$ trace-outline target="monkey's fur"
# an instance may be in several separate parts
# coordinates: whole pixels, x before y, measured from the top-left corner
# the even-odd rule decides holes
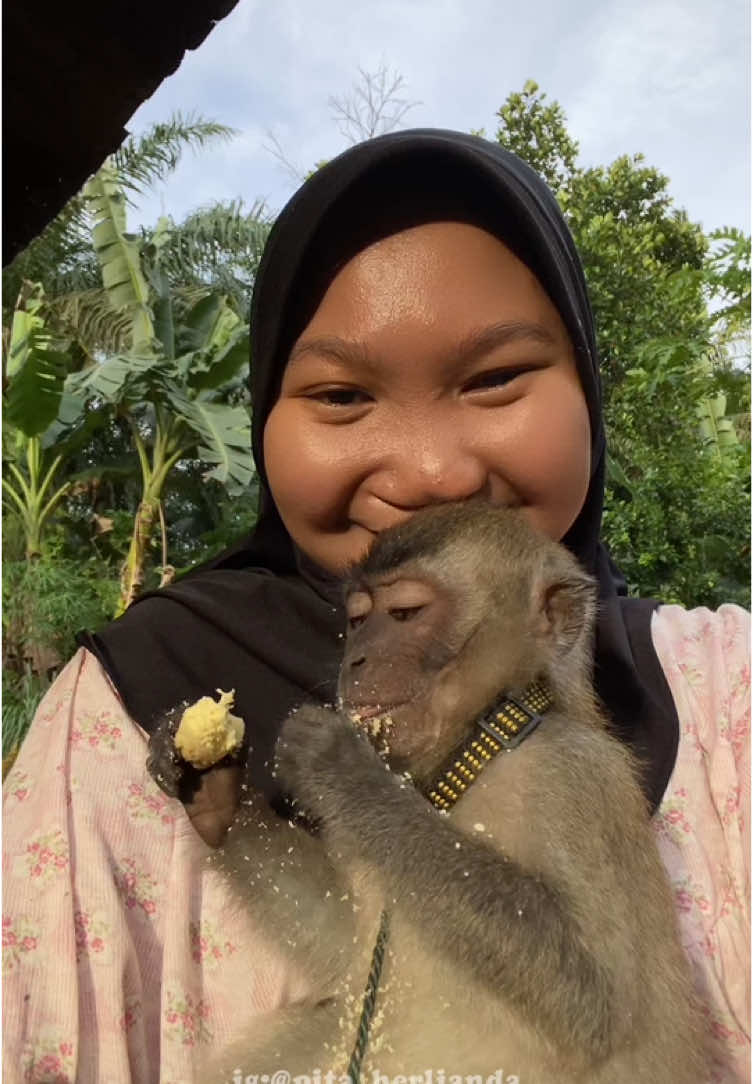
[[[442,1069],[448,1074],[505,1072],[526,1084],[633,1084],[671,1078],[674,1084],[703,1082],[704,1051],[672,904],[630,752],[609,735],[592,693],[590,667],[595,595],[593,583],[564,548],[532,532],[518,513],[475,501],[421,511],[405,524],[379,536],[366,560],[354,570],[347,600],[349,627],[339,686],[343,711],[304,705],[284,722],[277,747],[279,781],[320,829],[318,838],[273,816],[257,800],[242,810],[218,861],[309,983],[305,1001],[263,1020],[200,1079],[229,1080],[233,1072],[332,1070],[344,1074],[353,1043],[380,912],[385,906],[392,916],[389,946],[363,1071],[391,1075]],[[513,751],[499,753],[448,815],[439,815],[421,793],[481,714],[506,690],[514,694],[539,677],[546,679],[555,701],[536,730]],[[378,704],[392,716],[387,767],[344,710],[366,714]],[[398,774],[410,768],[413,784]]]

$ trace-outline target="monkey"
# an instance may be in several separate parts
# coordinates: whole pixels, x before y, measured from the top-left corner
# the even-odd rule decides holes
[[[483,1073],[528,1084],[624,1084],[670,1076],[676,1084],[703,1082],[708,1057],[665,873],[654,841],[636,759],[611,733],[593,691],[591,668],[596,584],[565,548],[531,528],[521,512],[476,499],[425,508],[377,536],[365,559],[349,572],[345,592],[347,631],[335,709],[305,703],[283,721],[276,748],[277,779],[308,820],[308,828],[276,818],[257,795],[247,801],[213,862],[266,927],[267,935],[288,943],[291,965],[307,976],[308,994],[288,1009],[261,1019],[232,1047],[202,1070],[201,1081],[230,1080],[233,1072],[345,1070],[357,1034],[363,1031],[367,979],[374,1006],[357,1066],[364,1074]],[[380,933],[384,957],[378,986],[373,973]]]

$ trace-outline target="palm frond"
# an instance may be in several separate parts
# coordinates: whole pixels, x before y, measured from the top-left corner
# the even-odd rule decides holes
[[[125,353],[130,343],[131,317],[127,310],[116,311],[112,308],[106,290],[98,288],[68,293],[48,301],[51,323],[61,332],[76,338],[88,355],[93,356],[99,353],[112,354]]]
[[[91,220],[85,196],[80,192],[69,201],[52,221],[3,271],[3,289],[6,309],[14,304],[24,279],[42,283],[48,295],[84,291],[99,284],[100,272],[91,247]],[[130,136],[114,154],[113,159],[123,187],[138,193],[164,179],[175,169],[185,148],[199,149],[216,139],[228,140],[236,134],[234,129],[202,117],[176,113],[165,123],[157,123],[139,136]]]
[[[215,289],[230,295],[241,312],[247,310],[250,293],[265,244],[272,226],[272,220],[263,202],[259,201],[246,210],[242,200],[221,202],[198,209],[190,214],[179,224],[171,223],[169,237],[159,253],[160,265],[167,273],[172,282]]]
[[[139,136],[130,136],[113,155],[113,160],[123,185],[135,192],[141,192],[158,182],[164,181],[177,166],[186,147],[198,150],[214,140],[229,140],[236,134],[236,130],[211,120],[191,114],[184,116],[178,111],[166,123],[156,123]]]
[[[71,291],[84,290],[98,284],[101,275],[91,246],[91,228],[83,195],[79,194],[70,200],[52,221],[3,271],[3,289],[6,306],[14,304],[24,279],[43,284],[48,296]]]

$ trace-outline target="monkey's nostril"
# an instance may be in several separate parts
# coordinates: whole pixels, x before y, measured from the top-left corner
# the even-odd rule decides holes
[[[365,654],[358,657],[350,660],[349,664],[352,669],[358,667],[359,667],[365,663],[366,659]]]
[[[362,624],[365,620],[366,615],[360,615],[351,617],[348,621],[348,626],[350,630],[354,630]]]

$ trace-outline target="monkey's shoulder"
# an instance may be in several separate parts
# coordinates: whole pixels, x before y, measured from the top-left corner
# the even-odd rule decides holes
[[[563,790],[570,794],[573,781],[580,781],[585,787],[602,789],[612,783],[631,788],[636,785],[637,760],[626,745],[609,732],[606,721],[595,713],[582,720],[554,710],[544,716],[536,729],[517,747],[499,754],[484,771],[483,778],[489,780],[504,777],[508,783],[512,780],[528,780],[537,787],[545,777],[552,776],[551,783],[556,790]]]
[[[457,826],[488,835],[503,847],[509,845],[518,851],[523,840],[545,837],[554,840],[566,850],[593,837],[594,826],[599,825],[608,831],[626,819],[640,831],[650,831],[645,802],[639,783],[637,763],[632,753],[597,721],[580,722],[553,711],[545,717],[534,732],[516,748],[499,754],[483,771],[461,800],[453,817]]]

